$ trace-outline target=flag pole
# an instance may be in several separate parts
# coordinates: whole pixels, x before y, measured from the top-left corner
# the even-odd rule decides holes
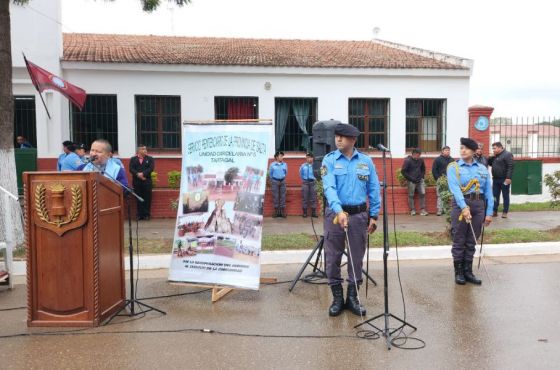
[[[49,121],[51,118],[51,117],[46,104],[41,93],[33,76],[33,75],[29,69],[28,61],[27,60],[24,53],[22,52],[23,57],[29,74],[32,81],[32,83],[36,89],[38,93],[45,108]]]

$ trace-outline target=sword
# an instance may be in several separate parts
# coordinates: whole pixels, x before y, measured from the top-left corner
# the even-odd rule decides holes
[[[361,303],[359,291],[358,286],[356,279],[356,275],[354,267],[352,254],[349,241],[348,232],[348,225],[345,225],[344,228],[346,243],[348,251],[349,260],[352,267],[353,274],[354,278],[354,282],[356,289],[357,297],[359,305],[362,306]],[[360,309],[360,317],[363,322],[363,316]]]
[[[487,276],[492,286],[494,286],[493,281],[490,276],[487,269],[485,264],[483,260],[480,257],[482,256],[479,256],[479,262],[483,261],[482,262],[482,265]],[[475,248],[476,246],[477,240],[476,235],[474,229],[472,225],[472,222],[468,221],[467,222],[470,226],[475,242]]]
[[[478,266],[478,270],[480,270],[480,267],[482,259],[482,249],[484,237],[484,233],[485,229],[484,224],[482,225],[481,238],[479,254]]]
[[[367,239],[367,244],[366,263],[366,290],[365,294],[366,300],[368,296],[369,270],[369,259],[370,243],[370,239],[369,234],[368,232]]]

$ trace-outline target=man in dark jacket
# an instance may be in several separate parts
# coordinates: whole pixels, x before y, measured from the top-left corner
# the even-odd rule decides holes
[[[442,176],[446,176],[447,170],[447,166],[455,160],[450,156],[450,146],[444,146],[441,151],[441,154],[434,161],[432,165],[432,175],[436,181]],[[436,185],[437,199],[437,216],[441,216],[443,212],[443,206],[441,198],[438,187]]]
[[[424,180],[425,174],[425,165],[424,161],[421,157],[421,151],[419,148],[415,148],[410,155],[404,161],[401,171],[402,175],[407,179],[408,189],[408,200],[411,216],[416,215],[414,196],[415,191],[417,191],[419,195],[421,212],[419,214],[423,216],[428,215],[425,209],[425,184]]]
[[[483,145],[482,143],[478,143],[478,149],[477,149],[473,158],[478,162],[483,165],[487,168],[488,166],[488,158],[484,156],[483,151]]]
[[[509,196],[514,163],[513,154],[505,150],[500,142],[496,142],[492,144],[493,156],[489,157],[488,161],[488,165],[492,168],[493,186],[494,205],[493,210],[493,217],[497,217],[497,213],[500,200],[500,194],[503,194],[503,204],[504,202],[502,218],[507,218],[507,214],[509,210],[509,205],[510,201]]]
[[[151,213],[150,215],[152,192],[152,181],[151,174],[154,170],[154,160],[151,156],[147,155],[147,149],[145,145],[139,145],[137,148],[137,155],[131,158],[129,168],[130,173],[132,174],[133,182],[133,187],[135,191],[140,197],[144,199],[144,202],[137,200],[137,220],[150,220]]]

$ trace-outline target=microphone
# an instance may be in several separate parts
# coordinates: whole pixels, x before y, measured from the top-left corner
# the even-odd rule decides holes
[[[380,143],[376,145],[377,149],[383,152],[389,152],[391,151],[382,144]]]
[[[90,163],[98,159],[98,156],[96,155],[92,155],[94,156],[89,156],[91,157],[87,158],[85,162],[88,163]]]

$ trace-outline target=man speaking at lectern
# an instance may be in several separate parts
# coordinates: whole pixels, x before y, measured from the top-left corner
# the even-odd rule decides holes
[[[105,176],[116,180],[128,187],[128,182],[124,168],[114,159],[111,157],[112,147],[108,141],[103,139],[98,139],[91,144],[90,151],[90,157],[87,163],[79,167],[78,170],[89,172],[100,172]]]

